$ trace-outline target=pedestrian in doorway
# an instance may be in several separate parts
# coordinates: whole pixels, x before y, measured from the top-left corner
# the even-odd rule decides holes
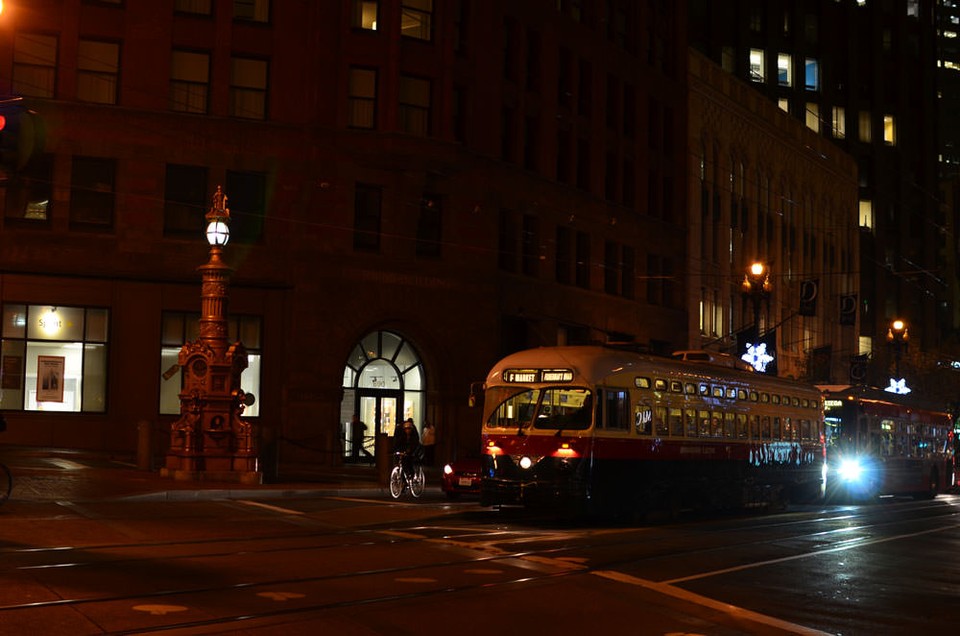
[[[367,427],[364,422],[360,421],[359,415],[354,413],[350,424],[351,446],[351,455],[354,460],[358,460],[364,445],[365,435]]]
[[[433,424],[428,421],[424,422],[421,437],[421,441],[424,451],[424,465],[432,466],[434,461],[435,435],[435,428]]]

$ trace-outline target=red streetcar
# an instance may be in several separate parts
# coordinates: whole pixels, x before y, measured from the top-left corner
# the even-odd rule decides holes
[[[789,501],[813,501],[823,496],[826,473],[821,393],[811,385],[746,371],[714,354],[708,363],[654,357],[610,347],[544,347],[516,353],[498,362],[486,377],[482,437],[481,505],[540,505],[576,513],[641,513],[654,509],[780,506]]]

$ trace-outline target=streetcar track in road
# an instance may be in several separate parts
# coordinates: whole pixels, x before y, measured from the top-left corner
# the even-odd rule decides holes
[[[217,625],[234,625],[244,621],[324,611],[347,607],[529,583],[556,577],[588,573],[602,577],[620,567],[667,557],[688,557],[698,553],[801,540],[847,530],[792,533],[759,541],[747,541],[693,550],[682,550],[590,564],[577,559],[576,552],[649,541],[646,535],[610,542],[611,535],[645,528],[571,529],[565,533],[553,528],[490,529],[482,527],[412,525],[402,528],[375,528],[344,530],[333,532],[295,532],[266,535],[182,541],[171,541],[39,549],[41,553],[69,557],[58,562],[35,567],[67,567],[121,565],[134,562],[167,561],[175,559],[227,558],[241,555],[300,550],[324,550],[407,542],[428,542],[468,549],[481,555],[420,564],[337,573],[321,576],[276,578],[234,584],[163,589],[145,593],[105,595],[85,598],[68,598],[0,606],[0,623],[4,613],[52,607],[65,607],[181,596],[196,599],[199,595],[374,576],[400,576],[410,578],[429,570],[461,568],[465,571],[493,570],[489,565],[500,563],[523,567],[525,576],[512,576],[505,580],[444,586],[441,581],[427,590],[318,603],[303,602],[297,606],[137,629],[136,634]],[[83,564],[76,556],[86,551],[131,550],[155,547],[201,546],[228,542],[247,543],[244,549],[156,557],[120,558]],[[265,549],[248,548],[251,542],[278,540],[305,541],[351,536],[357,541],[336,541],[330,545],[278,546]],[[760,525],[750,528],[751,533],[764,532],[765,527],[795,528],[828,520],[843,520],[844,515],[832,516],[823,511],[822,516]],[[667,589],[683,590],[675,585],[692,579],[723,574],[723,569],[708,573],[649,583]],[[573,546],[530,547],[531,542],[571,539],[571,532],[589,542]],[[755,563],[752,567],[855,547],[847,543],[795,556]],[[890,526],[903,520],[895,519],[855,526],[856,530]],[[37,549],[0,550],[0,555],[7,553],[38,554]],[[950,529],[954,526],[918,531],[916,535]],[[503,550],[508,545],[525,545],[525,550]],[[937,517],[956,517],[958,512],[948,512]],[[271,514],[287,514],[281,510],[265,510]],[[603,541],[588,541],[593,537],[602,537]],[[885,540],[910,536],[903,534]],[[439,536],[428,536],[432,532],[440,532]],[[616,576],[630,576],[616,571]]]
[[[149,593],[104,595],[86,598],[67,598],[4,606],[0,606],[0,617],[8,612],[56,607],[75,607],[129,601],[143,601],[178,597],[196,600],[199,595],[245,590],[274,588],[291,585],[385,575],[424,582],[436,580],[437,584],[426,590],[314,603],[301,601],[298,606],[256,611],[249,611],[239,614],[184,621],[149,627],[138,627],[134,633],[145,633],[202,627],[235,625],[243,622],[327,611],[355,606],[376,604],[437,596],[446,594],[527,584],[563,576],[587,573],[613,578],[607,574],[612,564],[606,563],[601,567],[591,567],[570,557],[555,556],[574,550],[582,550],[591,547],[581,545],[574,548],[554,548],[536,551],[503,552],[462,559],[389,568],[383,568],[310,577],[288,577],[227,585],[158,590]],[[528,571],[522,576],[511,577],[504,580],[455,585],[445,584],[434,577],[417,577],[413,575],[429,570],[433,572],[445,568],[463,568],[463,572],[479,570],[470,566],[499,562],[519,566]],[[411,528],[404,534],[412,540],[447,543],[447,539],[418,535],[412,531],[420,528]],[[481,567],[480,571],[497,574],[503,571]],[[189,601],[178,600],[179,603],[190,605]],[[531,567],[537,568],[534,572],[528,572]],[[476,552],[477,545],[469,546]]]

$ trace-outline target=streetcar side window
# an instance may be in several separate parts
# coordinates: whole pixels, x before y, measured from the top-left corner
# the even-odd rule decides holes
[[[735,435],[735,414],[732,412],[724,412],[724,419],[723,436],[727,438],[733,438]]]
[[[630,415],[629,395],[627,391],[616,389],[604,389],[601,394],[603,399],[603,427],[610,430],[618,430],[629,431]]]
[[[670,434],[674,436],[683,436],[684,432],[683,424],[682,409],[672,407],[668,409],[669,428]]]
[[[736,416],[736,423],[737,439],[747,439],[748,435],[747,422],[747,418],[746,414],[742,413],[738,413]]]
[[[781,421],[779,417],[773,417],[772,420],[772,432],[771,430],[772,439],[779,440],[777,439],[782,439],[781,426]]]
[[[772,403],[775,404],[780,404],[781,400],[780,395],[776,394],[772,394]],[[789,404],[789,398],[785,403]]]
[[[697,422],[696,411],[693,409],[684,409],[684,415],[686,431],[686,436],[693,437],[697,437]]]
[[[698,392],[695,383],[689,382],[684,385],[684,393],[688,395],[694,395]]]
[[[793,433],[793,425],[790,417],[785,417],[783,420],[783,424],[782,439],[786,440],[790,440],[794,438]]]
[[[678,380],[670,380],[670,392],[677,393],[682,393],[683,389],[682,382]]]
[[[666,407],[661,406],[657,406],[654,411],[654,417],[655,431],[657,436],[662,436],[666,435],[668,431],[666,419]]]
[[[751,415],[749,421],[750,433],[750,437],[754,440],[760,439],[760,434],[759,415]]]
[[[650,435],[652,431],[652,426],[653,412],[652,407],[648,404],[644,404],[640,403],[635,406],[634,417],[636,432],[641,435]]]
[[[722,427],[723,415],[720,411],[711,412],[710,431],[710,436],[715,437],[722,437]]]
[[[767,440],[771,439],[771,427],[770,416],[764,415],[761,421],[761,435],[762,439]]]
[[[708,411],[704,410],[699,410],[698,415],[699,429],[698,433],[700,437],[710,437],[710,415]]]

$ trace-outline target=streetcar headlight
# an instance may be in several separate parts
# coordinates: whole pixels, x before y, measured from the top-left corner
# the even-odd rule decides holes
[[[520,468],[525,470],[530,469],[533,465],[533,460],[528,456],[522,456],[519,461]]]
[[[858,482],[862,477],[864,469],[861,461],[857,458],[844,458],[840,463],[837,470],[839,477],[845,481],[850,482]]]
[[[444,474],[449,475],[453,473],[453,469],[450,464],[445,464],[443,468],[443,470]]]

